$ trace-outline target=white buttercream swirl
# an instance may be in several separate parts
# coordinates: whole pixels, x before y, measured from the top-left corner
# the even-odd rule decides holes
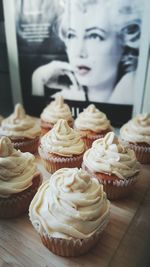
[[[61,156],[71,157],[73,155],[78,155],[82,154],[85,150],[85,145],[80,136],[74,129],[70,128],[66,120],[60,119],[48,133],[44,135],[41,139],[41,147],[44,152],[50,153],[54,153]]]
[[[63,238],[67,239],[74,238],[88,238],[100,229],[106,219],[109,215],[109,203],[103,190],[103,188],[95,178],[91,178],[86,171],[76,168],[63,168],[55,172],[51,177],[50,181],[46,181],[39,189],[37,193],[32,201],[30,205],[29,211],[30,219],[32,223],[39,233],[46,232],[49,236]]]
[[[150,145],[150,114],[144,113],[146,114],[140,114],[135,117],[121,127],[120,132],[121,139],[122,139],[129,142],[138,143],[145,143]]]
[[[41,115],[41,119],[46,122],[54,124],[60,119],[64,119],[68,121],[73,121],[72,114],[71,116],[71,111],[69,107],[64,101],[63,97],[60,95],[58,95],[54,101],[50,102],[50,103],[43,111]]]
[[[80,113],[75,121],[75,128],[79,130],[90,130],[97,133],[103,130],[110,129],[111,127],[110,122],[107,118],[105,114],[96,108],[95,105],[91,104],[84,110],[84,111]]]
[[[8,117],[3,120],[1,124],[0,135],[3,135],[14,138],[17,137],[34,139],[35,137],[40,136],[40,125],[37,119],[26,114],[25,115],[25,111],[21,104],[16,104],[14,111],[15,112]]]
[[[21,151],[14,149],[12,144],[9,138],[5,137],[1,137],[3,138],[0,138],[0,197],[6,198],[10,196],[12,194],[22,192],[32,184],[33,177],[37,174],[35,161],[35,157],[30,153],[26,152],[27,153],[22,153]]]
[[[136,157],[134,151],[130,149],[124,147],[120,144],[118,139],[113,132],[109,132],[104,138],[99,139],[95,141],[94,142],[91,149],[87,150],[84,155],[83,160],[84,165],[92,172],[96,172],[105,173],[110,175],[114,174],[115,175],[121,179],[127,179],[133,176],[139,172],[140,168],[140,166],[136,159]]]

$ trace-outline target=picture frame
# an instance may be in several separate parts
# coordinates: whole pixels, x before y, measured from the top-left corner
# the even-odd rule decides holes
[[[54,99],[49,92],[51,91],[45,85],[44,90],[44,95],[33,95],[31,87],[31,73],[29,73],[29,69],[33,62],[34,57],[32,52],[33,51],[29,52],[30,56],[30,61],[27,60],[27,53],[22,58],[21,51],[21,40],[19,43],[18,39],[16,21],[16,3],[22,0],[3,0],[4,17],[5,21],[6,38],[8,54],[8,58],[11,84],[13,101],[14,105],[18,102],[23,104],[27,113],[35,116],[39,116],[43,109],[48,103]],[[144,9],[142,23],[142,28],[141,33],[139,54],[134,85],[136,92],[134,96],[133,103],[126,104],[118,103],[111,103],[96,101],[82,101],[79,99],[75,101],[71,99],[63,99],[70,105],[74,118],[85,108],[90,104],[93,104],[103,112],[107,114],[108,117],[112,123],[115,127],[119,127],[128,120],[135,114],[146,111],[147,105],[145,104],[147,93],[145,93],[146,83],[148,72],[149,41],[148,27],[147,27],[149,4],[147,0],[144,0]],[[32,67],[32,71],[43,64],[47,64],[49,59],[47,58],[47,54],[43,55],[41,51],[36,54],[43,58],[41,62],[37,60]],[[58,59],[56,54],[51,53],[51,59]],[[66,61],[65,60],[66,55],[61,55],[62,61]],[[61,50],[63,45],[61,44],[59,48],[60,49],[59,54]],[[29,27],[26,27],[27,32]]]

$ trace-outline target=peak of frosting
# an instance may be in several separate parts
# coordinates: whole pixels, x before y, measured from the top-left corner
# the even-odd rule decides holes
[[[12,154],[13,150],[14,150],[13,145],[8,137],[3,137],[1,138],[0,139],[0,157],[6,157]]]
[[[71,131],[72,130],[69,126],[66,120],[62,119],[59,119],[55,125],[54,126],[54,130],[52,130],[58,133],[62,134],[66,135],[64,134],[69,134]]]
[[[115,134],[114,132],[110,132],[106,134],[102,140],[102,141],[104,148],[112,151],[116,151],[120,152],[125,153],[126,150],[125,147],[123,147],[120,143],[118,138]],[[97,143],[101,142],[98,139]],[[96,144],[96,141],[95,142]]]
[[[150,114],[146,113],[142,114],[140,114],[136,116],[134,120],[136,121],[144,127],[145,126],[150,126]]]
[[[14,120],[20,119],[18,120],[25,118],[26,114],[24,109],[22,105],[19,103],[18,102],[15,106],[14,113],[12,115]]]
[[[96,106],[94,104],[90,104],[86,109],[88,112],[92,112],[92,113],[97,111]]]
[[[55,103],[58,107],[62,107],[64,103],[64,99],[62,95],[57,95],[54,102],[55,102]]]
[[[109,147],[109,145],[114,144],[118,145],[119,144],[118,139],[114,132],[111,132],[107,133],[103,139],[103,142],[106,147]]]
[[[81,192],[85,191],[88,186],[90,181],[90,177],[87,172],[81,169],[75,168],[73,169],[66,169],[66,171],[67,175],[64,178],[64,191],[68,192],[71,191],[75,191]],[[64,171],[65,173],[65,170]]]
[[[121,145],[118,138],[115,134],[114,132],[110,132],[108,133],[103,137],[105,138],[98,139],[95,141],[94,141],[92,146],[98,150],[102,154],[100,155],[104,155],[106,150],[113,152],[126,153],[126,148]],[[117,160],[119,160],[119,156],[118,154]]]

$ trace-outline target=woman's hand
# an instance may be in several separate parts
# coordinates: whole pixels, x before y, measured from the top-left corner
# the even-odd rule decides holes
[[[50,82],[53,78],[53,80],[61,75],[67,75],[69,78],[72,84],[76,85],[78,87],[77,82],[72,69],[69,63],[61,61],[53,61],[49,63],[36,69],[33,73],[32,76],[32,94],[35,95],[44,95],[44,85],[50,83]]]

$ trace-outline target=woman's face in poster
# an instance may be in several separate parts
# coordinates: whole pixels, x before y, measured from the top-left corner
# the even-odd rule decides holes
[[[81,85],[90,86],[97,86],[109,83],[117,76],[118,64],[120,61],[122,53],[122,48],[116,32],[113,31],[107,10],[102,4],[96,4],[88,5],[86,11],[84,12],[77,6],[71,3],[71,16],[69,16],[69,23],[66,34],[66,45],[68,57],[69,61],[73,68],[76,74],[77,79]]]

